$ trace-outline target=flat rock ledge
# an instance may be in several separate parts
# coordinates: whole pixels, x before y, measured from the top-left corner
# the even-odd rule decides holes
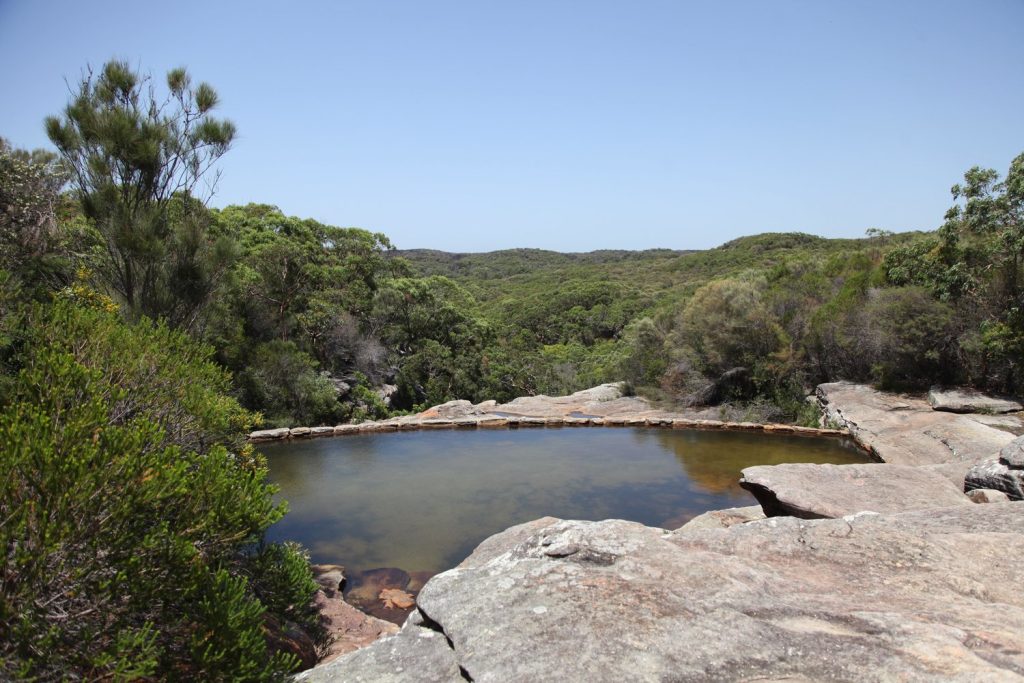
[[[781,517],[716,528],[669,531],[618,520],[586,522],[546,518],[509,529],[484,541],[459,567],[435,576],[421,591],[417,610],[397,634],[297,677],[304,681],[703,681],[711,680],[1006,681],[1024,679],[1024,596],[1019,558],[1024,554],[1024,503],[1011,502],[947,507],[893,514],[862,513],[835,519],[811,520]]]
[[[865,511],[884,513],[972,504],[961,488],[940,473],[923,467],[877,463],[840,465],[792,464],[750,467],[743,470],[739,485],[753,493],[767,516],[791,516],[808,519],[821,518],[836,518]]]
[[[498,404],[493,400],[475,404],[465,400],[450,401],[414,415],[337,426],[280,428],[255,431],[249,434],[249,441],[254,443],[288,439],[310,438],[408,430],[486,428],[591,427],[645,427],[745,431],[816,436],[847,436],[846,429],[814,428],[792,425],[721,421],[655,409],[644,398],[622,396],[621,383],[609,383],[561,397],[537,396],[517,398],[506,404]]]
[[[946,389],[934,388],[927,394],[927,401],[934,410],[958,413],[1008,413],[1024,410],[1024,406],[1018,401],[1013,399],[1000,397],[993,397],[971,389]]]
[[[816,392],[826,423],[848,429],[852,437],[882,462],[903,465],[934,465],[960,462],[974,463],[992,455],[1016,437],[1012,430],[988,424],[984,417],[936,411],[922,398],[881,392],[864,385],[837,382],[819,385]],[[1012,424],[1019,424],[1021,419],[1013,417]]]

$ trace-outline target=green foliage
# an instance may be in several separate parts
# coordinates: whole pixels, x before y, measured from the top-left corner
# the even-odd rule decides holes
[[[953,349],[955,345],[955,335],[953,331],[953,308],[934,299],[928,291],[921,288],[903,288],[891,288],[872,291],[864,311],[864,324],[858,346],[860,351],[870,364],[873,380],[884,389],[920,389],[936,383],[948,383],[954,380]]]
[[[77,252],[87,251],[91,236],[81,220],[72,214],[72,208],[60,192],[67,175],[52,153],[39,150],[30,153],[23,150],[13,149],[0,137],[0,267],[24,284],[29,284],[34,298],[42,298],[46,292],[65,286],[72,280],[75,269],[74,259]]]
[[[1011,392],[1019,389],[1024,343],[1024,153],[1014,158],[1004,181],[995,170],[974,167],[964,174],[964,183],[953,186],[952,194],[957,203],[947,212],[945,222],[938,232],[890,253],[886,259],[887,274],[894,285],[911,284],[925,287],[937,297],[955,307],[958,325],[960,361],[971,383]]]
[[[99,234],[101,244],[96,271],[103,286],[122,299],[130,313],[167,318],[176,326],[193,328],[229,266],[235,250],[228,240],[215,240],[208,233],[209,216],[195,196],[198,184],[230,146],[236,132],[233,123],[210,116],[217,99],[212,87],[204,83],[194,87],[183,68],[168,73],[166,96],[160,97],[148,78],[132,70],[126,62],[110,61],[96,74],[88,71],[61,116],[47,117],[46,132],[60,153],[84,213]]]
[[[267,680],[279,678],[294,666],[293,658],[269,651],[262,624],[269,605],[260,601],[261,586],[291,586],[270,609],[284,618],[302,618],[300,603],[312,593],[310,578],[285,551],[257,551],[263,531],[281,516],[283,508],[273,503],[261,460],[248,448],[229,450],[247,415],[220,393],[227,378],[204,358],[207,351],[161,325],[122,326],[112,314],[59,303],[50,310],[37,306],[20,318],[24,331],[12,343],[18,373],[0,408],[0,545],[7,549],[0,562],[0,677],[199,678],[206,680]]]
[[[783,342],[781,330],[763,301],[762,292],[765,282],[729,279],[712,281],[697,291],[681,313],[681,334],[686,343],[695,353],[703,370],[712,374],[719,374],[736,367],[753,368],[758,362],[779,350]]]
[[[291,426],[329,424],[339,419],[341,410],[335,389],[329,378],[316,371],[316,362],[309,355],[299,350],[294,342],[276,340],[253,347],[246,369],[237,376],[242,404],[264,411],[266,423],[270,426]]]

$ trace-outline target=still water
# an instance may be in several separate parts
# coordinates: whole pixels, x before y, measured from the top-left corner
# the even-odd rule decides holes
[[[693,516],[707,510],[755,504],[753,497],[737,485],[741,469],[752,465],[803,462],[844,464],[869,461],[866,455],[848,440],[729,432],[631,428],[563,428],[495,430],[421,431],[360,435],[260,445],[269,462],[270,478],[289,502],[289,512],[267,535],[273,540],[295,540],[306,546],[315,562],[344,564],[350,572],[379,567],[397,567],[409,572],[433,574],[458,565],[483,539],[510,526],[548,515],[571,519],[625,519],[674,529]]]

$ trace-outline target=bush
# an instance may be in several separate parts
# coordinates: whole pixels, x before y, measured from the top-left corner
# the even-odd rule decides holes
[[[949,383],[955,380],[956,365],[953,361],[955,345],[953,310],[947,305],[934,299],[928,291],[919,287],[901,287],[871,291],[863,313],[863,334],[860,344],[861,353],[871,364],[873,380],[884,389],[920,389],[935,383]]]
[[[282,426],[334,424],[340,417],[341,406],[338,401],[337,391],[329,378],[318,373],[316,361],[306,353],[299,350],[293,342],[277,340],[256,346],[245,370],[239,374],[239,382],[243,404],[264,411],[269,425]]]
[[[274,504],[262,461],[250,448],[228,449],[247,414],[221,392],[226,378],[203,358],[208,351],[160,325],[142,323],[127,327],[110,314],[59,303],[50,310],[37,306],[26,315],[27,329],[16,345],[19,370],[0,410],[0,547],[6,549],[0,563],[0,678],[276,680],[295,667],[295,657],[270,651],[263,623],[267,613],[310,626],[314,621],[304,610],[314,590],[311,578],[289,550],[267,550],[261,543],[263,531],[283,514],[283,506]],[[281,594],[268,600],[267,585]]]

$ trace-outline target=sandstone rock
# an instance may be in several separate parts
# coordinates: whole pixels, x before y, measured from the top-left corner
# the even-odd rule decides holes
[[[1024,410],[1024,406],[1016,400],[992,397],[971,389],[945,389],[934,388],[928,392],[927,400],[934,410],[961,413],[1006,413]]]
[[[817,393],[828,421],[847,428],[855,439],[886,463],[910,465],[923,465],[959,461],[969,462],[978,460],[996,452],[1014,438],[1011,434],[980,423],[967,416],[935,411],[922,399],[879,392],[867,386],[842,382],[819,385]]]
[[[713,528],[727,528],[731,526],[761,519],[765,519],[764,511],[760,505],[731,508],[706,512],[694,517],[680,526],[672,527],[662,525],[665,528],[675,528],[681,531],[692,531]]]
[[[357,433],[360,431],[360,425],[356,424],[346,424],[342,425],[338,425],[334,427],[334,435],[343,435]]]
[[[293,438],[297,438],[306,437],[310,436],[311,432],[311,428],[307,427],[296,427],[289,430],[289,436]]]
[[[752,493],[768,516],[790,515],[807,519],[841,517],[863,511],[892,512],[971,504],[963,492],[952,484],[947,477],[920,467],[885,464],[853,464],[847,465],[817,464],[780,464],[782,465],[748,467],[742,471],[740,485]]]
[[[999,453],[999,457],[1002,462],[1009,467],[1014,468],[1024,468],[1024,436],[1014,440],[1002,448]]]
[[[324,663],[368,645],[384,635],[394,634],[399,630],[396,624],[368,615],[345,602],[340,593],[329,595],[324,589],[315,593],[314,602],[320,612],[320,618],[330,638],[327,652],[320,664]]]
[[[1005,502],[1010,499],[1004,492],[990,489],[973,489],[967,493],[968,498],[975,503],[988,503]]]
[[[289,428],[275,428],[277,429],[260,430],[250,433],[248,438],[252,441],[262,441],[280,439],[288,437],[290,433]]]
[[[398,391],[397,385],[387,384],[383,384],[374,391],[386,407],[391,405],[392,396]]]
[[[322,426],[320,427],[314,427],[310,428],[309,436],[316,437],[331,436],[334,434],[335,428],[330,426]]]
[[[976,489],[992,489],[1004,492],[1012,500],[1024,500],[1024,469],[1013,468],[1008,466],[997,457],[991,457],[972,466],[968,471],[965,478],[965,491],[970,491]]]
[[[415,681],[425,683],[465,683],[453,651],[447,642],[444,634],[424,626],[423,620],[414,613],[396,635],[379,640],[374,648],[365,648],[333,662],[321,665],[298,674],[293,680],[311,683],[397,683],[401,681]]]
[[[469,400],[454,400],[434,407],[429,411],[433,413],[438,417],[451,419],[480,414],[480,411]]]
[[[1024,435],[1024,421],[1016,415],[1010,414],[970,414],[969,418],[981,424],[1018,436]]]
[[[449,653],[469,681],[519,681],[894,680],[939,681],[1015,680],[1024,674],[1024,599],[1018,558],[1024,551],[1024,504],[996,503],[885,515],[861,514],[833,520],[770,519],[719,529],[669,532],[618,520],[580,522],[545,519],[512,528],[483,542],[459,567],[431,578],[417,599],[424,624],[408,622],[399,636],[380,641],[325,668],[315,680],[452,680]],[[443,632],[448,641],[428,636],[420,643],[430,626]],[[422,660],[412,655],[420,646],[426,649]]]
[[[312,572],[314,580],[319,584],[327,596],[331,597],[340,592],[345,581],[344,570],[344,566],[333,564],[311,564],[310,568]]]

